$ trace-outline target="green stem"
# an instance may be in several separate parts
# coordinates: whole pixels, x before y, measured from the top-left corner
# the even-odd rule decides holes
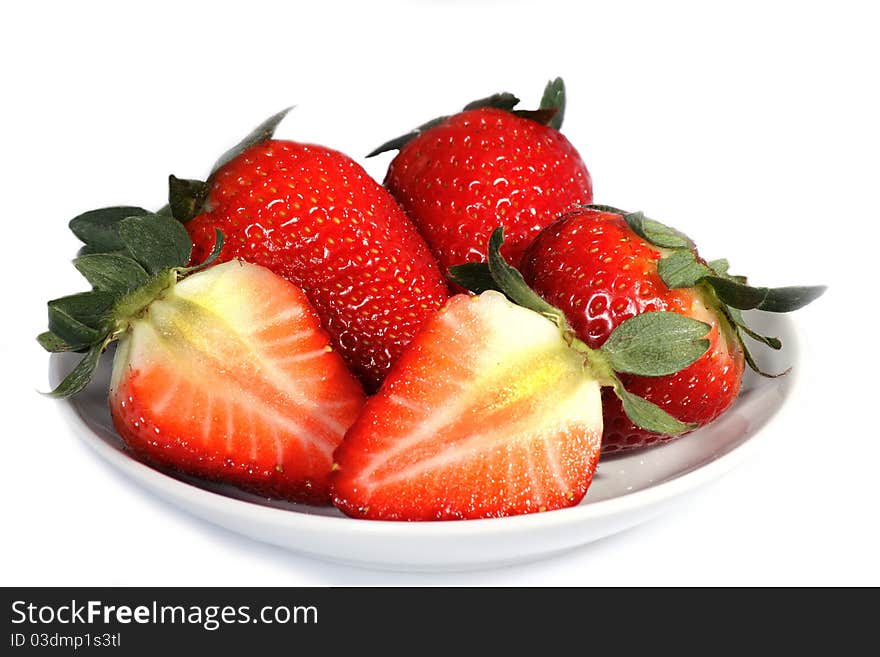
[[[113,335],[117,336],[126,330],[131,320],[140,316],[153,301],[164,296],[177,282],[177,272],[173,269],[167,269],[156,276],[147,283],[122,297],[114,307],[112,315],[115,320]]]

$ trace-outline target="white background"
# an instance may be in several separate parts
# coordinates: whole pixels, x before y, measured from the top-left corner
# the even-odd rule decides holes
[[[206,585],[487,584],[495,585],[760,584],[880,584],[878,520],[877,336],[878,162],[877,23],[868,3],[702,3],[607,3],[603,9],[554,2],[269,3],[15,3],[5,9],[0,31],[2,72],[0,202],[4,242],[0,450],[1,584]],[[264,117],[293,102],[299,105],[279,131],[279,136],[323,143],[358,157],[391,136],[485,94],[510,89],[534,106],[547,77],[564,75],[570,92],[565,132],[580,150],[593,175],[597,201],[645,211],[692,234],[708,258],[727,256],[738,271],[768,285],[828,283],[831,292],[796,317],[804,337],[803,378],[760,451],[738,469],[655,521],[549,561],[468,574],[406,575],[329,565],[233,535],[180,512],[126,481],[73,435],[58,413],[58,403],[36,394],[47,387],[47,358],[32,338],[45,327],[45,300],[83,288],[69,261],[78,247],[65,222],[82,210],[114,204],[161,205],[166,175],[204,176],[213,159]],[[368,162],[368,170],[380,179],[390,157]]]

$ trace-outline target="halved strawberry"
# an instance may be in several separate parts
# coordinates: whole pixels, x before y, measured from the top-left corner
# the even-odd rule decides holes
[[[332,453],[359,412],[364,397],[359,385],[346,369],[341,357],[329,347],[329,340],[302,291],[263,267],[232,260],[182,280],[150,305],[143,317],[133,321],[118,348],[111,385],[110,406],[115,426],[128,445],[147,459],[193,474],[234,483],[266,495],[315,502],[326,502]]]
[[[373,519],[418,520],[490,517],[535,512],[578,504],[588,489],[598,457],[602,430],[600,386],[583,364],[583,357],[567,346],[556,327],[536,313],[509,302],[501,293],[490,291],[478,297],[454,296],[442,312],[431,318],[395,366],[378,394],[371,398],[336,453],[333,480],[334,503],[348,515]]]
[[[75,395],[88,381],[106,344],[115,339],[121,340],[114,359],[109,403],[114,426],[128,446],[148,461],[194,475],[234,484],[266,496],[316,503],[328,503],[331,454],[363,406],[364,392],[338,353],[333,350],[316,314],[301,290],[265,268],[235,260],[199,271],[184,267],[191,248],[185,229],[172,218],[147,214],[117,220],[123,253],[97,253],[79,257],[74,263],[96,288],[91,292],[50,302],[50,331],[39,339],[50,350],[88,350],[82,362],[53,393],[57,396]]]
[[[656,430],[680,432],[689,428],[650,403],[625,391],[615,373],[620,365],[647,375],[678,371],[705,353],[707,325],[672,313],[649,313],[622,325],[615,339],[604,350],[593,350],[577,339],[560,311],[539,299],[500,255],[502,230],[498,229],[489,241],[489,279],[505,295],[490,289],[475,297],[456,295],[441,312],[431,317],[392,369],[379,393],[370,400],[336,452],[332,486],[335,504],[352,517],[392,520],[440,520],[494,517],[556,509],[577,504],[587,492],[599,456],[602,428],[601,385],[613,386],[633,420]]]

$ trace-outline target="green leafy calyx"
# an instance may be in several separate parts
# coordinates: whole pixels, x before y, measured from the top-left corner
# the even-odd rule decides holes
[[[191,179],[180,179],[173,175],[169,175],[168,207],[170,215],[179,222],[186,223],[201,213],[208,196],[209,186],[208,182]]]
[[[743,349],[744,356],[751,369],[764,376],[779,376],[761,371],[743,339],[748,337],[773,349],[781,349],[782,343],[778,338],[761,335],[747,325],[740,311],[753,309],[781,313],[799,309],[822,295],[826,286],[806,286],[771,288],[750,286],[745,277],[729,274],[729,262],[725,259],[705,262],[698,256],[693,242],[686,235],[639,212],[629,213],[610,206],[589,205],[582,207],[621,215],[631,229],[642,239],[663,250],[663,254],[657,265],[658,274],[668,288],[700,288],[724,318]]]
[[[563,312],[545,301],[527,285],[519,271],[504,260],[500,252],[504,239],[503,235],[504,229],[499,227],[491,235],[488,246],[488,269],[499,288],[510,300],[519,305],[534,311],[546,317],[555,323],[561,328],[565,328],[567,324]]]
[[[223,244],[223,234],[217,230],[214,249],[205,262],[189,267],[192,244],[183,224],[203,211],[213,179],[220,168],[252,146],[272,138],[277,127],[291,109],[287,108],[270,117],[219,158],[206,181],[181,179],[169,176],[169,203],[155,213],[136,206],[117,206],[88,211],[69,221],[69,228],[84,244],[73,264],[92,286],[91,291],[51,300],[48,304],[48,330],[37,336],[38,343],[49,352],[85,352],[84,358],[50,395],[58,397],[68,397],[81,391],[92,377],[102,351],[127,330],[130,322],[135,319],[156,299],[160,297],[181,278],[209,265],[219,257]]]
[[[548,125],[558,131],[561,127],[564,117],[566,102],[566,94],[564,82],[561,77],[558,77],[548,82],[543,93],[540,105],[540,110],[556,110]]]
[[[199,267],[188,267],[192,245],[186,230],[178,221],[166,215],[155,214],[128,207],[110,208],[78,216],[71,224],[78,236],[95,249],[106,249],[80,256],[74,260],[74,265],[91,285],[92,290],[48,301],[48,329],[37,337],[39,344],[49,352],[77,351],[86,353],[79,363],[50,395],[56,397],[69,397],[81,391],[92,378],[103,350],[127,330],[130,322],[138,317],[155,299],[160,297],[182,277]],[[222,234],[218,234],[216,251],[211,256],[216,257],[222,247]]]
[[[150,214],[148,210],[138,207],[130,206],[118,206],[98,209],[86,212],[72,219],[69,223],[69,229],[85,244],[84,248],[90,253],[107,253],[122,250],[124,246],[118,234],[119,221],[128,217]]]
[[[639,314],[624,321],[614,330],[601,348],[615,371],[645,376],[661,376],[673,374],[690,365],[704,354],[710,345],[707,335],[710,329],[707,324],[673,312],[656,311]]]

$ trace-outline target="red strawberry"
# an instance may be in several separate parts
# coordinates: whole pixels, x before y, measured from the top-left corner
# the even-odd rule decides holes
[[[502,94],[470,104],[463,112],[427,124],[413,133],[388,143],[373,153],[396,148],[401,150],[390,164],[384,184],[398,200],[423,234],[442,269],[465,262],[484,261],[489,237],[498,225],[506,227],[505,256],[514,266],[518,265],[522,252],[541,229],[574,205],[592,202],[592,187],[590,175],[578,152],[558,130],[564,102],[562,80],[549,84],[541,110],[534,112],[512,111],[518,100],[509,94]]]
[[[336,349],[371,390],[378,386],[391,364],[409,342],[424,319],[439,308],[447,297],[446,285],[426,245],[392,197],[349,157],[328,148],[272,139],[249,147],[212,174],[205,211],[186,225],[194,244],[193,259],[198,262],[213,248],[215,228],[225,232],[227,239],[220,259],[240,258],[266,267],[302,288],[315,308]]]
[[[728,276],[726,260],[706,263],[699,258],[688,238],[638,213],[628,214],[609,208],[598,206],[571,212],[540,233],[523,258],[522,275],[540,296],[563,311],[580,339],[593,348],[601,347],[615,328],[628,318],[649,311],[673,311],[711,324],[710,348],[700,359],[675,374],[654,378],[632,375],[620,375],[628,390],[657,404],[680,421],[702,426],[714,420],[732,404],[740,389],[745,359],[754,365],[740,334],[745,333],[776,349],[780,341],[755,334],[746,327],[738,309],[759,308],[782,312],[800,307],[819,294],[823,288],[749,288],[741,278]],[[673,437],[638,428],[627,418],[616,396],[605,394],[604,452],[613,452],[653,444]]]
[[[259,266],[234,261],[210,268],[183,280],[150,306],[143,318],[132,322],[117,351],[110,394],[110,405],[115,427],[129,446],[147,459],[198,476],[234,483],[268,496],[326,503],[331,455],[363,404],[363,392],[329,342],[304,294],[290,283]]]
[[[146,460],[189,474],[234,484],[267,496],[327,504],[331,454],[363,406],[364,393],[338,353],[329,348],[329,339],[302,290],[262,267],[235,260],[194,273],[182,267],[189,260],[190,244],[185,229],[174,219],[148,214],[120,220],[119,229],[124,253],[98,253],[77,258],[76,265],[96,288],[91,292],[50,302],[50,332],[39,338],[50,351],[88,349],[86,357],[54,392],[57,397],[75,395],[89,380],[103,348],[115,338],[121,341],[115,355],[109,402],[114,425],[126,444]]]
[[[648,313],[623,324],[604,350],[592,350],[574,337],[561,312],[536,296],[500,255],[501,228],[490,239],[488,256],[491,282],[517,304],[491,289],[476,297],[454,296],[442,312],[430,318],[393,368],[378,394],[370,399],[335,454],[336,466],[332,481],[335,505],[353,517],[393,520],[438,520],[503,516],[567,507],[578,503],[588,489],[598,457],[602,430],[599,385],[613,386],[636,422],[660,431],[682,431],[687,428],[653,405],[625,391],[613,371],[623,362],[631,371],[672,372],[693,361],[705,352],[707,325],[670,313]]]
[[[352,517],[392,520],[438,520],[506,516],[577,505],[587,491],[598,457],[601,432],[601,406],[598,382],[583,368],[583,358],[567,346],[556,327],[537,314],[513,304],[493,290],[478,297],[454,296],[442,312],[432,317],[393,368],[380,392],[370,399],[334,456],[337,464],[332,481],[335,504]]]

